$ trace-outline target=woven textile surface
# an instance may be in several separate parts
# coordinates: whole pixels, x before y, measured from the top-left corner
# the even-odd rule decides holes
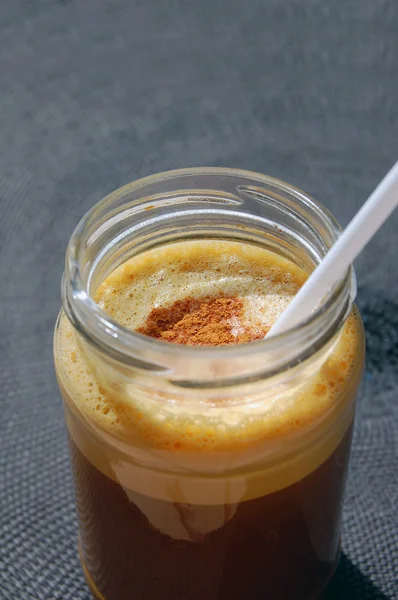
[[[61,403],[52,367],[52,331],[60,303],[60,283],[66,245],[75,224],[94,203],[119,186],[144,175],[185,166],[211,165],[247,168],[287,180],[321,200],[345,226],[375,185],[398,157],[398,4],[396,0],[190,0],[1,0],[0,5],[0,600],[89,600],[76,551],[76,517]],[[330,600],[398,600],[398,217],[395,213],[357,261],[358,301],[367,331],[368,359],[360,394],[343,522],[343,555],[328,594]]]

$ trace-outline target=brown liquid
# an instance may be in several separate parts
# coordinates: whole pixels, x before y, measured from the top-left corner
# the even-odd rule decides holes
[[[62,316],[55,340],[57,374],[65,403],[78,510],[83,567],[94,596],[106,600],[224,600],[231,599],[310,600],[317,598],[333,571],[338,557],[340,515],[350,447],[354,402],[363,360],[363,333],[355,310],[348,321],[335,347],[311,368],[312,360],[304,376],[293,376],[274,404],[266,392],[253,403],[224,407],[187,407],[183,400],[171,405],[102,379],[102,365],[92,365],[83,352],[66,317]],[[291,263],[260,249],[231,242],[200,242],[177,244],[137,258],[113,272],[99,288],[97,300],[119,323],[136,330],[143,326],[151,306],[168,305],[188,296],[218,294],[235,297],[240,291],[246,308],[244,327],[268,329],[304,282],[307,275]]]
[[[318,468],[302,480],[280,491],[240,503],[233,517],[222,527],[190,542],[174,539],[154,529],[138,507],[129,500],[123,488],[94,467],[70,438],[70,447],[75,480],[84,564],[97,590],[108,600],[223,600],[242,599],[299,600],[316,597],[334,570],[339,550],[339,528],[342,498],[347,471],[351,429],[330,457]],[[195,511],[199,507],[180,504],[178,508],[182,519]],[[212,512],[219,511],[219,506],[208,505],[206,509],[210,521]],[[140,497],[143,502],[165,504],[165,501]],[[228,512],[229,508],[226,504],[223,509]]]

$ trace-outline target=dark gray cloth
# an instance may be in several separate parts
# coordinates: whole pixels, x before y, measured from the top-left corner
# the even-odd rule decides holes
[[[52,370],[52,330],[60,304],[59,286],[67,239],[81,215],[105,194],[135,178],[171,168],[200,165],[223,165],[260,171],[295,183],[328,206],[344,226],[398,156],[398,0],[168,0],[2,0],[0,4],[0,401],[0,600],[88,600],[88,595],[77,558],[75,514],[61,403]],[[367,367],[360,396],[343,527],[343,558],[329,594],[331,599],[398,599],[398,310],[397,237],[398,214],[394,215],[358,260],[359,302],[367,329],[368,352]]]

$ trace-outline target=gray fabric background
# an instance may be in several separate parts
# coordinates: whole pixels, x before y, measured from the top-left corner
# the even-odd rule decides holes
[[[0,308],[0,600],[89,600],[74,547],[76,524],[61,405],[52,368],[52,330],[60,302],[59,286],[68,236],[83,213],[108,192],[131,180],[155,172],[184,166],[221,165],[258,170],[294,183],[327,204],[344,226],[398,155],[398,0],[0,0]],[[396,213],[358,260],[359,300],[367,328],[368,361],[360,397],[344,522],[343,557],[329,598],[364,600],[398,599],[398,309],[397,236],[398,217]]]

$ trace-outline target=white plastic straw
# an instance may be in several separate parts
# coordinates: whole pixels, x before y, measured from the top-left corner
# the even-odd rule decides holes
[[[269,331],[267,337],[280,333],[292,327],[310,315],[329,291],[338,281],[357,256],[398,205],[398,161],[382,180],[327,254],[315,269],[289,305]]]

